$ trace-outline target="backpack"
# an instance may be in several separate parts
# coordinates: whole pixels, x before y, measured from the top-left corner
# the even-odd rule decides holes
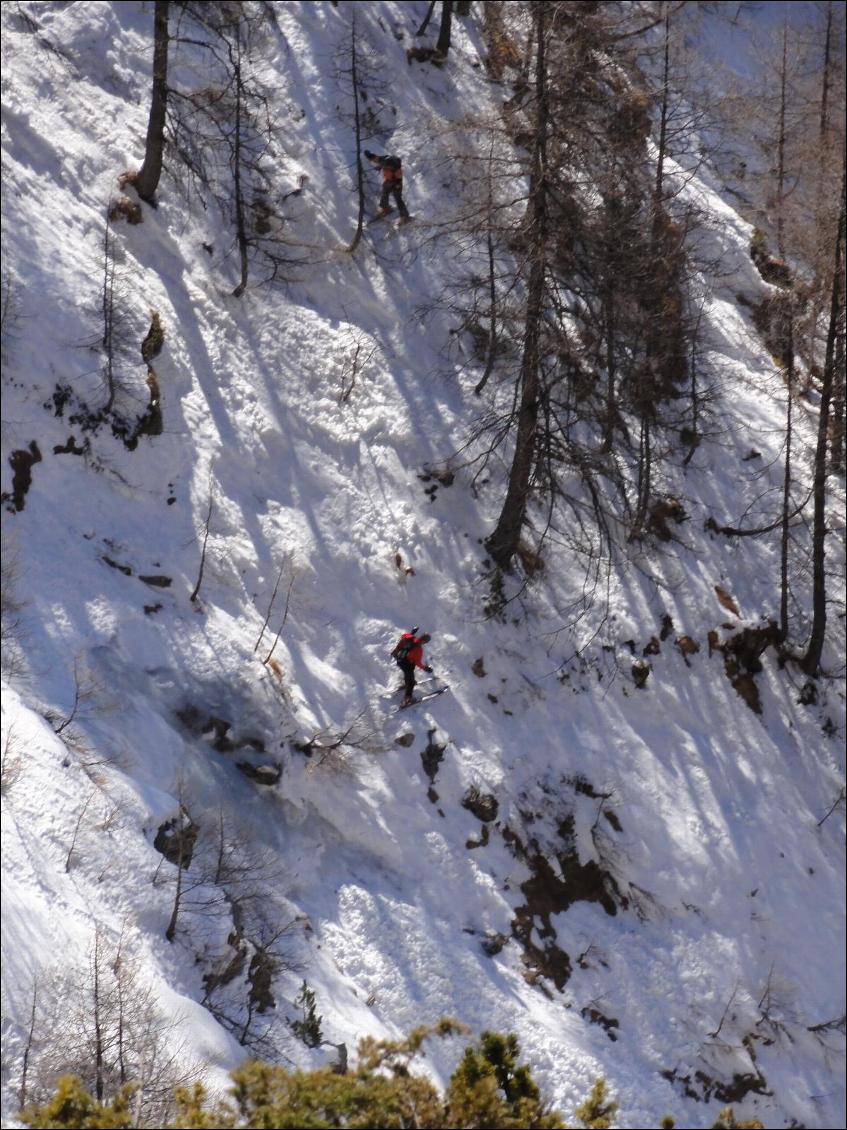
[[[401,158],[397,156],[385,156],[380,164],[384,174],[390,174],[384,177],[388,183],[393,183],[402,182],[403,175]]]
[[[391,654],[394,659],[399,663],[407,659],[410,652],[416,644],[415,636],[408,635],[400,638],[401,639],[395,647]]]

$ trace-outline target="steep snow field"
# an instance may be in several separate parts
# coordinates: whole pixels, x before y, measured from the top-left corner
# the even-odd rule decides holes
[[[459,21],[449,68],[408,67],[404,54],[426,3],[356,4],[361,33],[382,55],[398,127],[378,140],[404,156],[412,228],[372,227],[353,259],[343,251],[355,228],[352,131],[341,119],[332,56],[349,38],[351,5],[280,3],[269,60],[284,153],[274,191],[304,190],[280,206],[313,259],[284,287],[251,286],[239,300],[233,238],[215,212],[187,202],[167,172],[142,225],[113,224],[127,360],[121,363],[143,408],[146,392],[139,347],[156,309],[166,338],[156,362],[165,428],[130,451],[103,426],[84,456],[53,450],[86,437],[52,402],[57,384],[98,399],[105,213],[121,172],[138,166],[146,127],[152,50],[152,4],[3,4],[3,242],[14,317],[4,342],[2,490],[13,492],[10,453],[39,449],[22,507],[3,507],[4,551],[17,567],[25,664],[3,684],[3,746],[15,768],[3,795],[4,1112],[12,1120],[35,977],[44,1017],[61,1004],[59,970],[84,966],[97,923],[111,939],[128,930],[134,955],[166,1011],[182,1017],[181,1036],[219,1082],[245,1052],[201,1005],[203,956],[227,950],[228,918],[186,913],[172,945],[164,938],[174,894],[153,839],[183,801],[197,823],[224,817],[274,858],[268,920],[293,923],[271,1018],[282,1041],[303,977],[315,992],[326,1040],[353,1048],[361,1035],[396,1035],[449,1014],[472,1028],[515,1031],[541,1085],[567,1117],[601,1074],[621,1104],[618,1126],[650,1126],[667,1111],[688,1127],[711,1126],[725,1087],[745,1075],[736,1112],[771,1125],[844,1126],[843,1033],[810,1029],[844,1015],[843,805],[822,822],[843,784],[843,684],[821,680],[817,704],[800,705],[801,680],[766,654],[757,715],[734,690],[706,634],[758,623],[777,607],[778,542],[710,536],[703,523],[766,513],[781,482],[782,400],[770,360],[737,296],[765,293],[747,252],[751,230],[704,175],[689,187],[709,214],[724,267],[706,306],[705,376],[719,385],[721,430],[666,485],[688,514],[674,541],[634,553],[575,631],[563,610],[583,583],[580,566],[555,550],[513,619],[485,620],[484,549],[502,498],[499,476],[475,492],[461,470],[449,487],[419,476],[459,447],[478,408],[473,375],[446,359],[450,319],[424,310],[457,271],[445,244],[427,241],[427,220],[443,220],[454,204],[440,136],[459,114],[490,110],[504,93],[486,80],[474,23]],[[431,660],[450,692],[398,715],[390,647],[412,623],[432,633]],[[635,689],[630,666],[668,616],[673,620],[644,689]],[[358,746],[332,756],[294,746],[351,727]],[[462,802],[472,787],[497,799],[496,820],[482,823]],[[458,1055],[456,1044],[434,1048],[427,1062],[443,1081]],[[304,1065],[328,1059],[287,1035],[285,1054]],[[283,770],[271,787],[240,772],[237,761]],[[287,609],[274,670],[262,664]],[[200,597],[191,603],[211,501]],[[280,569],[280,589],[260,648],[255,648]],[[686,658],[673,642],[687,634],[701,647]],[[600,899],[590,864],[611,876]],[[734,600],[736,614],[719,604],[716,585]]]

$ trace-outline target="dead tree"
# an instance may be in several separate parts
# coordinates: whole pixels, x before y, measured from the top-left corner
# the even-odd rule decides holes
[[[536,451],[535,445],[539,406],[539,349],[544,297],[547,245],[547,157],[548,97],[545,55],[546,31],[546,2],[542,1],[535,6],[536,35],[535,84],[536,102],[528,226],[532,242],[531,265],[527,289],[527,300],[522,359],[518,381],[519,393],[519,411],[515,446],[505,499],[496,528],[485,542],[496,567],[508,571],[517,552],[526,511]]]
[[[843,282],[845,230],[845,173],[843,165],[842,172],[840,206],[833,252],[833,267],[829,321],[819,413],[818,432],[814,462],[813,489],[812,569],[813,573],[812,626],[809,642],[801,664],[803,669],[808,675],[816,675],[819,670],[826,633],[827,606],[825,564],[827,451],[828,446],[830,409],[836,380],[836,340],[840,331],[843,335],[844,311],[844,295]]]
[[[141,168],[132,181],[140,197],[148,203],[153,204],[162,169],[167,109],[167,94],[168,44],[169,40],[168,23],[169,0],[156,0],[154,14],[154,49],[152,95],[145,147],[145,157]]]
[[[436,44],[435,50],[441,57],[446,59],[451,45],[452,23],[452,19],[454,4],[454,0],[442,0],[441,15],[438,38]]]

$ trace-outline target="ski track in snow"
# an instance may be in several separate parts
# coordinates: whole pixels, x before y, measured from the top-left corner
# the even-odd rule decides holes
[[[166,428],[131,453],[101,428],[85,458],[52,451],[80,429],[45,407],[60,383],[95,401],[101,385],[96,351],[105,210],[121,171],[137,166],[146,126],[153,23],[149,4],[19,4],[39,25],[33,33],[4,5],[4,255],[18,314],[4,357],[3,450],[40,446],[24,511],[3,514],[4,543],[24,577],[27,671],[3,692],[3,733],[21,766],[3,797],[4,1029],[11,1064],[23,1041],[35,976],[50,1007],[58,969],[84,966],[96,923],[114,938],[127,923],[146,977],[219,1083],[244,1053],[199,1004],[203,991],[193,952],[224,943],[227,924],[196,924],[172,946],[164,940],[170,890],[156,884],[155,830],[177,811],[177,776],[200,814],[219,807],[280,861],[279,910],[309,921],[290,944],[305,973],[286,971],[277,986],[281,1029],[304,974],[316,994],[326,1039],[354,1047],[361,1035],[392,1036],[449,1014],[472,1027],[515,1031],[543,1089],[567,1116],[602,1074],[621,1103],[618,1126],[651,1125],[667,1111],[688,1127],[711,1126],[720,1102],[696,1103],[660,1075],[762,1073],[771,1092],[736,1104],[736,1116],[821,1127],[844,1126],[843,1039],[832,1033],[828,1050],[807,1029],[843,1012],[843,807],[818,827],[843,781],[844,700],[839,684],[821,684],[822,702],[807,708],[769,655],[758,678],[763,715],[753,715],[731,686],[705,635],[728,621],[752,625],[775,606],[776,542],[733,542],[703,532],[706,516],[733,522],[768,487],[780,487],[781,394],[768,357],[736,296],[765,293],[747,252],[751,232],[706,171],[687,190],[712,220],[709,250],[721,253],[726,271],[706,308],[706,364],[725,395],[725,430],[667,483],[689,512],[678,543],[639,551],[613,581],[607,622],[585,666],[563,663],[590,636],[570,638],[559,613],[582,583],[567,557],[547,569],[523,623],[483,622],[482,546],[501,500],[496,482],[474,499],[464,476],[429,499],[418,475],[463,443],[474,385],[444,358],[449,319],[424,307],[456,269],[444,242],[426,242],[426,221],[449,214],[453,195],[436,169],[442,121],[493,108],[501,94],[486,82],[474,24],[458,21],[449,70],[408,66],[403,51],[424,4],[357,5],[361,31],[405,80],[391,89],[398,127],[378,140],[403,154],[410,209],[421,221],[404,233],[366,232],[355,259],[342,253],[355,227],[350,130],[339,121],[330,57],[349,32],[350,5],[275,4],[280,33],[269,65],[286,118],[280,192],[309,177],[303,196],[285,205],[298,238],[327,254],[283,289],[252,287],[238,300],[231,236],[212,210],[190,209],[167,175],[141,226],[115,225],[133,380],[144,393],[139,345],[157,309],[166,333],[157,362]],[[503,842],[505,827],[552,856],[563,848],[558,823],[571,815],[580,862],[602,857],[632,901],[611,917],[597,903],[577,902],[550,922],[574,969],[564,991],[529,984],[515,938],[490,958],[480,944],[487,933],[507,936],[531,871]],[[398,631],[414,622],[432,631],[432,660],[452,691],[397,715],[380,707],[397,676],[386,657]],[[284,772],[278,786],[262,789],[176,717],[187,705],[230,721],[236,738],[259,733]],[[355,749],[335,768],[295,751],[290,742],[344,729],[358,716],[373,723],[378,749]],[[495,795],[500,809],[487,846],[467,848],[481,824],[460,802],[470,786]],[[779,1023],[752,1063],[742,1038],[756,1031],[768,978],[779,984]],[[674,622],[643,692],[633,688],[628,668],[668,613]],[[74,666],[98,688],[75,722],[70,749],[41,715],[68,716],[74,698]],[[427,1051],[427,1068],[445,1082],[459,1054],[455,1041]],[[290,612],[276,652],[285,687],[261,661],[277,630],[289,582]],[[190,602],[211,496],[208,554],[199,602]],[[4,1076],[4,1124],[14,1125],[15,1068]],[[619,1021],[615,1041],[582,1014],[591,1007]],[[429,741],[445,749],[432,782],[420,757]],[[291,1039],[287,1054],[304,1065],[328,1060]],[[259,649],[254,649],[281,566],[281,592]],[[575,779],[608,796],[618,831]],[[684,633],[702,644],[688,666],[673,641]],[[740,618],[718,605],[715,584],[732,593]],[[357,345],[365,360],[344,400]],[[711,1037],[732,1000],[723,1042]],[[169,576],[162,589],[139,577]]]

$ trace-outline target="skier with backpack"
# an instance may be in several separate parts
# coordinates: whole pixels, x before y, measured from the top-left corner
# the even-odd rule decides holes
[[[382,171],[383,177],[383,185],[379,203],[379,210],[373,219],[377,220],[391,213],[393,209],[389,201],[393,197],[400,215],[400,223],[406,223],[412,220],[402,196],[403,182],[402,162],[400,157],[391,155],[379,155],[364,149],[364,156]]]
[[[433,671],[432,667],[423,662],[423,645],[429,642],[432,637],[426,633],[418,635],[420,629],[416,626],[404,633],[390,654],[403,672],[405,695],[402,705],[404,707],[412,704],[414,700],[413,695],[415,684],[415,669],[417,668],[429,674]]]

